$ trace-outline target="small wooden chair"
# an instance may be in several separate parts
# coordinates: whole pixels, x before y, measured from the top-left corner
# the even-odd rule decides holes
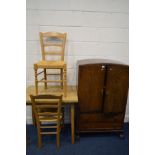
[[[34,113],[36,121],[38,134],[38,146],[41,147],[42,145],[42,135],[52,134],[56,134],[56,141],[57,147],[60,147],[60,136],[61,126],[62,114],[61,109],[62,95],[57,96],[53,95],[43,94],[45,95],[30,95],[31,100],[32,104],[32,109]],[[46,130],[53,129],[51,131],[42,131],[46,129]],[[54,132],[53,130],[57,130],[55,131]]]
[[[35,84],[36,96],[38,93],[38,83],[44,83],[45,89],[47,88],[47,83],[52,82],[56,83],[60,83],[64,93],[65,98],[67,95],[67,77],[66,73],[67,67],[65,62],[64,61],[64,54],[66,39],[66,33],[50,32],[46,32],[44,33],[40,32],[40,39],[42,55],[42,61],[40,61],[34,64],[35,78]],[[47,75],[60,75],[60,79],[58,80],[47,80]],[[48,68],[49,69],[60,70],[60,72],[58,73],[47,73]],[[44,76],[45,77],[39,80],[38,79],[38,75],[41,75],[42,72]],[[42,69],[44,70],[38,73],[38,69]],[[53,59],[57,57],[59,56],[59,59]],[[51,56],[52,60],[51,59],[47,59],[50,57],[49,56]]]

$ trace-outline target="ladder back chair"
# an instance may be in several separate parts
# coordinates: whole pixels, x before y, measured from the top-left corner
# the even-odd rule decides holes
[[[67,96],[67,72],[66,74],[67,67],[66,63],[64,61],[64,55],[66,39],[67,34],[66,33],[50,32],[40,32],[40,40],[42,55],[42,61],[40,61],[34,64],[35,78],[35,84],[36,96],[38,93],[38,83],[44,83],[45,89],[47,88],[47,83],[51,82],[52,83],[60,83],[62,89],[65,97]],[[60,76],[59,80],[48,80],[47,77],[49,75],[56,75]],[[59,73],[47,73],[48,68],[49,69],[55,70],[59,70]],[[39,80],[38,81],[38,76],[41,75],[42,75],[43,72],[43,78]],[[38,72],[38,69],[40,69],[43,71]],[[48,59],[49,57],[54,59]]]
[[[36,121],[37,126],[38,138],[38,146],[39,148],[42,147],[42,135],[47,135],[56,134],[56,141],[57,147],[60,147],[60,136],[61,126],[62,114],[61,109],[62,95],[57,96],[53,95],[43,94],[45,95],[30,95],[31,100],[32,104],[32,109],[34,113]]]

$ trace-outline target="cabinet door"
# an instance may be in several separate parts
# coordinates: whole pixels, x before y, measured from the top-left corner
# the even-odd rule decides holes
[[[118,113],[125,112],[125,110],[127,99],[128,92],[129,78],[129,70],[128,66],[122,65],[108,65],[107,68],[106,85],[106,89],[104,101],[104,112],[107,113]]]
[[[79,66],[78,83],[78,93],[79,105],[79,109],[80,113],[97,113],[102,111],[103,105],[103,87],[105,79],[105,66],[101,64],[89,64],[87,65],[83,65]]]

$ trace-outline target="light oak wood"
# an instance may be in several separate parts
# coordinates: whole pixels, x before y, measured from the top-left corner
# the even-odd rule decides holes
[[[56,135],[56,141],[57,147],[60,147],[60,132],[62,115],[61,108],[62,99],[62,95],[57,96],[55,95],[49,95],[43,94],[45,95],[30,95],[31,100],[32,104],[33,110],[35,117],[37,125],[38,135],[38,146],[41,147],[42,145],[42,139],[41,135],[57,134]],[[47,128],[52,128],[56,130],[54,131],[43,131],[43,130],[45,126],[45,122],[51,123],[53,124],[48,124]],[[44,100],[49,100],[49,102],[48,103],[43,101]],[[47,107],[48,108],[50,108],[50,111],[51,112],[47,111]],[[47,115],[46,115],[47,113],[49,114],[50,112],[51,115]],[[39,103],[38,101],[41,99],[41,100]],[[52,101],[54,98],[54,102],[52,102]],[[55,99],[57,99],[57,103],[55,100]],[[45,116],[44,114],[45,113]]]
[[[38,94],[38,82],[37,69],[38,69],[37,65],[34,65],[34,69],[35,73],[34,72],[35,76],[35,93]]]
[[[74,118],[75,112],[75,108],[74,108],[77,103],[78,103],[77,90],[76,86],[68,86],[67,89],[67,97],[62,96],[62,106],[68,106],[69,104],[71,111],[71,143],[74,144],[75,142],[75,129],[74,125],[75,123]],[[63,91],[57,86],[50,86],[46,89],[45,90],[43,86],[39,86],[40,94],[50,94],[59,95],[63,94]],[[31,94],[35,95],[35,86],[29,86],[28,88],[27,86],[26,93],[26,105],[32,105],[31,100],[29,95]],[[34,125],[35,123],[35,119],[33,119]],[[32,115],[34,115],[33,112]],[[34,116],[31,117],[34,118]]]
[[[60,83],[61,82],[62,83],[64,81],[60,80],[44,80],[44,79],[43,77],[40,81],[36,81],[38,82],[42,83],[40,82],[44,83],[51,82],[56,82]]]
[[[67,89],[67,94],[66,98],[64,95],[62,99],[62,104],[65,105],[76,104],[78,103],[77,90],[76,86],[68,86]],[[63,90],[61,90],[59,86],[50,86],[46,89],[44,89],[44,86],[38,86],[39,88],[39,94],[48,94],[61,95],[63,94]],[[29,86],[26,89],[26,103],[27,105],[31,105],[32,104],[30,98],[29,94],[30,96],[30,94],[34,95],[36,94],[35,91],[35,86],[33,85]]]
[[[46,55],[61,55],[61,52],[60,52],[48,51],[50,52],[45,52]]]
[[[63,80],[63,69],[61,69],[61,70],[60,77],[61,75],[60,79]],[[61,89],[63,89],[63,83],[61,83]]]
[[[75,126],[74,122],[75,112],[74,105],[71,105],[71,123],[72,121],[71,126],[71,132],[72,140],[72,144],[76,143],[75,142],[75,138],[73,138],[75,133]]]
[[[34,64],[35,65],[35,69],[43,68],[42,69],[44,68],[47,69],[61,69],[59,68],[63,69],[65,66],[65,62],[63,61],[47,61],[43,60],[41,61],[40,61]]]
[[[47,89],[47,83],[52,82],[58,82],[63,90],[64,96],[67,96],[67,81],[66,64],[64,61],[64,55],[66,39],[67,34],[66,33],[50,32],[40,32],[40,40],[42,55],[42,61],[40,61],[34,64],[35,83],[35,90],[37,95],[38,93],[38,84],[43,81],[45,89]],[[47,74],[46,69],[59,69],[61,73],[57,74]],[[60,80],[47,80],[47,75],[60,75]],[[47,60],[46,57],[47,55],[54,56],[60,55],[60,60]],[[50,49],[51,50],[47,50],[47,47],[54,47],[60,47],[60,49],[58,52]],[[44,79],[40,80],[38,80],[37,76],[41,74],[42,73],[43,73]],[[38,69],[43,69],[43,72],[39,72],[38,74]]]

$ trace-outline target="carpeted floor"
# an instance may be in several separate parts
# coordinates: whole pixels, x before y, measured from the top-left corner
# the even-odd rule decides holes
[[[37,146],[37,131],[35,127],[31,125],[27,125],[27,130],[28,142],[26,155],[128,155],[129,153],[129,124],[125,122],[124,126],[124,130],[125,138],[123,139],[119,138],[118,134],[106,133],[86,134],[82,134],[80,137],[80,141],[76,140],[75,144],[71,144],[70,126],[65,126],[65,130],[61,133],[61,145],[60,149],[57,149],[56,144],[56,139],[55,135],[50,136],[48,135],[43,136],[43,146],[40,150]]]

